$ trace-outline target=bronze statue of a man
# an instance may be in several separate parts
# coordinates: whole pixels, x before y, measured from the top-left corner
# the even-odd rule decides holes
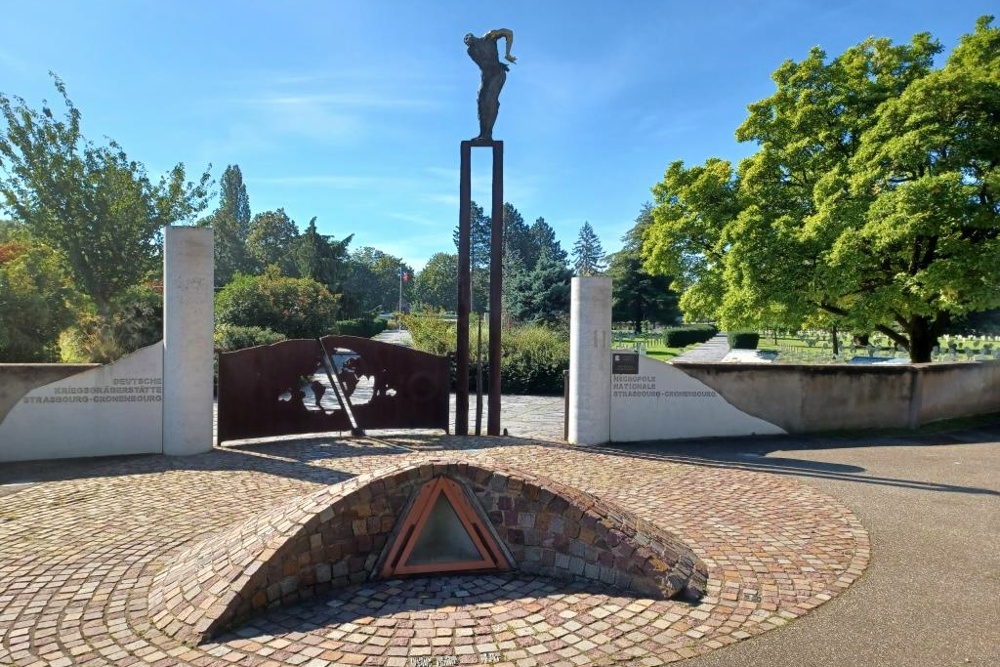
[[[515,63],[516,59],[511,53],[513,34],[510,29],[496,29],[486,33],[481,37],[476,37],[471,33],[466,34],[464,40],[469,56],[481,69],[482,76],[478,96],[478,113],[481,133],[471,141],[492,141],[492,133],[499,109],[499,95],[506,79],[506,72],[510,70],[507,65],[500,62],[497,43],[500,38],[504,38],[506,43],[505,58],[509,63]]]

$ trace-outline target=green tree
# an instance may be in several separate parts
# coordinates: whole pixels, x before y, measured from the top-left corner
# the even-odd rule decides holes
[[[490,256],[491,218],[485,214],[484,209],[473,201],[470,210],[471,219],[470,236],[471,245],[470,250],[473,268],[488,269]],[[453,240],[457,252],[459,245],[459,229],[457,225],[453,232]]]
[[[574,268],[578,276],[589,276],[601,274],[605,268],[605,255],[599,239],[589,222],[585,222],[580,231],[573,249]]]
[[[220,205],[213,213],[199,221],[198,225],[212,227],[214,234],[215,272],[215,286],[225,285],[238,273],[252,274],[257,272],[258,267],[248,248],[248,237],[250,232],[251,214],[248,197],[241,171],[238,165],[229,165],[223,173],[220,183]]]
[[[215,302],[215,320],[217,326],[258,327],[292,338],[311,338],[325,336],[335,324],[338,310],[338,297],[330,293],[324,285],[307,278],[293,278],[282,276],[276,267],[270,266],[263,275],[253,276],[239,274],[217,294]]]
[[[641,250],[642,236],[652,223],[652,205],[648,203],[643,206],[633,228],[623,237],[624,246],[622,250],[609,256],[608,275],[613,279],[612,304],[612,319],[617,322],[627,321],[631,323],[635,333],[641,333],[643,321],[649,320],[673,323],[682,316],[678,304],[678,295],[670,289],[671,277],[648,274],[642,265]]]
[[[484,210],[473,201],[471,205],[470,251],[472,300],[472,307],[475,312],[484,312],[488,306],[489,283],[489,272],[491,249],[491,218],[485,214]],[[453,239],[457,251],[459,242],[459,230],[457,226],[453,233]]]
[[[515,313],[519,312],[522,295],[530,289],[528,283],[530,276],[529,271],[522,260],[520,251],[513,247],[506,247],[503,255],[502,272],[502,310],[506,326],[509,328],[515,318]]]
[[[530,229],[525,223],[522,216],[512,204],[506,202],[503,207],[503,218],[504,222],[503,235],[503,242],[504,252],[515,252],[522,262],[526,253],[532,253],[534,241]]]
[[[71,281],[58,254],[50,248],[32,241],[28,235],[17,226],[0,224],[0,363],[55,362],[59,360],[58,340],[60,332],[75,320],[73,305],[75,295]]]
[[[680,301],[687,314],[714,314],[723,326],[797,325],[829,313],[839,328],[878,330],[909,350],[911,361],[928,361],[937,337],[954,315],[1000,306],[998,253],[997,164],[996,120],[999,112],[997,30],[984,18],[938,71],[931,68],[940,46],[926,34],[916,35],[908,45],[894,45],[887,39],[869,39],[829,62],[817,48],[802,62],[785,62],[773,75],[778,88],[773,96],[749,106],[750,115],[736,133],[740,141],[755,141],[760,149],[733,172],[728,164],[717,159],[690,170],[675,162],[655,189],[654,223],[644,236],[643,254],[651,271],[675,276],[676,282],[689,288]]]
[[[573,274],[561,260],[550,257],[546,251],[539,259],[536,267],[515,285],[521,289],[512,289],[510,309],[511,314],[517,321],[526,322],[556,323],[568,316],[570,305],[570,282]]]
[[[253,216],[246,239],[246,251],[256,266],[265,267],[273,264],[279,266],[283,275],[292,275],[298,270],[295,261],[295,257],[292,251],[299,234],[297,225],[286,213],[282,207],[274,211],[266,211]]]
[[[404,263],[402,259],[388,254],[375,248],[366,246],[355,251],[350,257],[348,276],[344,286],[344,297],[349,306],[345,315],[355,318],[365,316],[372,313],[393,312],[398,309],[401,289],[404,306],[412,299],[413,280],[401,281],[401,274],[405,273],[412,277],[414,273],[412,267]]]
[[[549,258],[565,264],[569,257],[557,239],[554,230],[546,222],[543,217],[538,217],[529,229],[531,240],[528,251],[522,250],[522,259],[527,269],[533,269],[543,253],[547,253]]]
[[[433,309],[442,309],[453,312],[457,310],[458,270],[458,259],[456,254],[436,253],[430,257],[423,269],[416,274],[413,287],[413,300]]]
[[[350,235],[338,242],[331,236],[319,234],[316,223],[317,217],[312,217],[305,231],[294,242],[292,252],[296,275],[315,280],[325,285],[334,293],[343,292],[343,283],[347,276],[349,256],[348,247],[354,235]]]
[[[161,263],[162,227],[193,218],[206,204],[209,176],[206,171],[196,183],[186,182],[184,165],[178,164],[154,184],[141,164],[128,158],[123,149],[113,141],[102,147],[85,140],[80,129],[81,114],[68,98],[62,80],[52,77],[67,111],[60,120],[46,102],[40,111],[30,108],[23,99],[0,94],[0,109],[6,125],[0,135],[0,199],[13,216],[27,226],[35,238],[63,254],[78,289],[92,299],[100,315],[107,315],[116,296],[135,286]]]

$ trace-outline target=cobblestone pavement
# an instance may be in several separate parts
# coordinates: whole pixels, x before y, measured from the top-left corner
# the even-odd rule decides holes
[[[856,517],[838,501],[788,477],[732,468],[711,468],[608,449],[583,449],[516,438],[461,438],[437,434],[362,438],[311,437],[225,449],[190,457],[141,457],[115,461],[75,479],[37,483],[5,496],[0,507],[0,664],[20,667],[86,665],[303,665],[310,667],[355,664],[395,667],[488,664],[510,667],[629,664],[654,666],[702,654],[785,625],[842,592],[863,573],[869,559],[869,536]],[[570,583],[518,574],[399,580],[352,587],[315,602],[273,612],[232,633],[200,646],[181,645],[152,626],[146,611],[153,576],[209,536],[317,489],[410,458],[439,455],[444,451],[521,468],[582,489],[624,507],[682,538],[709,567],[709,594],[698,604],[633,597],[594,584]]]

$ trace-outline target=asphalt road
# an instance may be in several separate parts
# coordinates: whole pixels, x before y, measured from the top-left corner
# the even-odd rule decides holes
[[[652,452],[710,466],[735,466],[793,476],[843,501],[862,520],[872,539],[872,561],[864,576],[844,594],[788,626],[684,662],[685,667],[751,667],[868,666],[937,667],[956,665],[1000,665],[1000,431],[1000,427],[910,439],[904,437],[864,440],[784,439],[646,446]]]

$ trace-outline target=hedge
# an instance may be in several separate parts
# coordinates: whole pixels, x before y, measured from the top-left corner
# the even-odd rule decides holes
[[[717,334],[718,330],[715,326],[708,324],[694,324],[677,327],[670,327],[664,330],[663,335],[663,342],[666,347],[684,347],[693,344],[706,342]]]
[[[753,350],[757,349],[760,337],[759,333],[751,331],[734,331],[728,333],[728,339],[729,347],[733,349],[744,349]]]
[[[386,321],[381,319],[360,318],[356,319],[338,320],[331,329],[331,334],[336,335],[370,338],[380,333],[386,329],[388,325]]]

